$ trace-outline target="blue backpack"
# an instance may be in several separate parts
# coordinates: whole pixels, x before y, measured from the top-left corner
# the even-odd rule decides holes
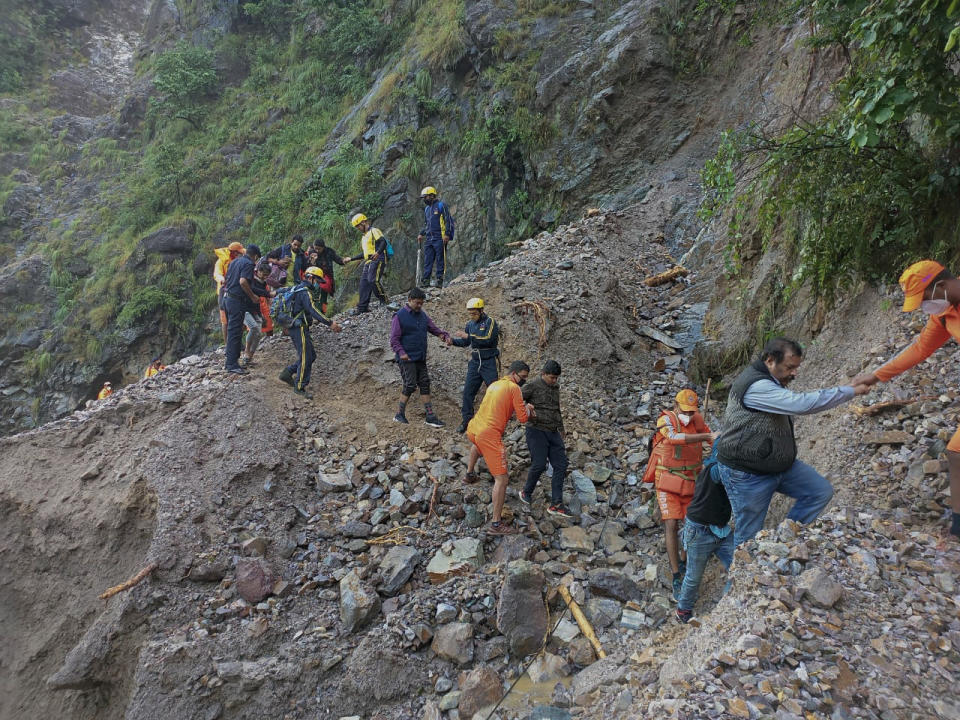
[[[285,329],[293,327],[297,319],[293,313],[293,297],[295,293],[308,290],[304,285],[296,285],[279,288],[276,295],[271,304],[270,310],[270,314],[275,324]]]
[[[391,259],[394,255],[394,250],[392,245],[389,240],[384,237],[386,244],[386,259]]]

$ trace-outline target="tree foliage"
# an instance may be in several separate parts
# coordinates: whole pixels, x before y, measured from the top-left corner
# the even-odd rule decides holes
[[[195,128],[199,128],[208,111],[207,102],[214,95],[217,88],[217,75],[214,65],[214,56],[210,50],[181,42],[176,48],[157,57],[153,79],[154,85],[161,95],[151,100],[151,108],[153,112],[169,119],[181,119],[187,121]]]

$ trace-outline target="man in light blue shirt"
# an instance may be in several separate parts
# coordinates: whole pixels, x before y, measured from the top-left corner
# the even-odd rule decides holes
[[[779,492],[796,499],[787,517],[801,523],[811,523],[828,504],[834,492],[831,484],[812,467],[796,459],[797,450],[794,432],[794,416],[826,411],[870,390],[866,385],[845,386],[800,393],[788,390],[786,386],[795,378],[802,359],[802,349],[796,341],[775,337],[766,344],[759,359],[746,368],[732,383],[721,436],[717,443],[718,471],[729,497],[735,520],[735,544],[739,545],[755,536],[763,525],[773,494]]]

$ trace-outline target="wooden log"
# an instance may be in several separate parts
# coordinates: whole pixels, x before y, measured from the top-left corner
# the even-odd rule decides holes
[[[591,643],[600,659],[605,658],[606,654],[599,641],[592,626],[578,605],[573,599],[565,585],[559,585],[558,590],[561,596],[569,608],[584,635]]]
[[[920,402],[934,400],[938,396],[923,396],[914,398],[881,402],[867,406],[854,406],[850,409],[859,416],[864,417],[876,415],[885,411],[899,409],[915,402]]]
[[[119,593],[130,589],[138,584],[148,576],[152,571],[158,567],[158,564],[155,562],[150,564],[141,570],[134,576],[121,584],[110,588],[103,593],[99,595],[99,599],[106,600]]]
[[[689,270],[682,266],[676,266],[668,270],[652,276],[648,277],[644,280],[644,284],[649,287],[653,287],[665,284],[677,278],[689,275]]]

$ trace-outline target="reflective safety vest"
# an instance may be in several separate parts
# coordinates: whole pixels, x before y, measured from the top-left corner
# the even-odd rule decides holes
[[[693,413],[687,426],[682,424],[674,411],[664,411],[658,420],[657,433],[644,480],[648,482],[653,481],[657,490],[673,493],[684,497],[693,496],[696,478],[703,461],[702,442],[690,443],[670,440],[666,435],[667,418],[675,432],[687,434],[709,433],[710,430],[699,413]]]
[[[152,365],[146,369],[144,377],[148,379],[156,375],[161,371],[165,369],[166,366],[160,365],[159,367],[155,367]]]
[[[98,400],[102,400],[105,399],[112,394],[112,388],[102,388],[97,397]]]

